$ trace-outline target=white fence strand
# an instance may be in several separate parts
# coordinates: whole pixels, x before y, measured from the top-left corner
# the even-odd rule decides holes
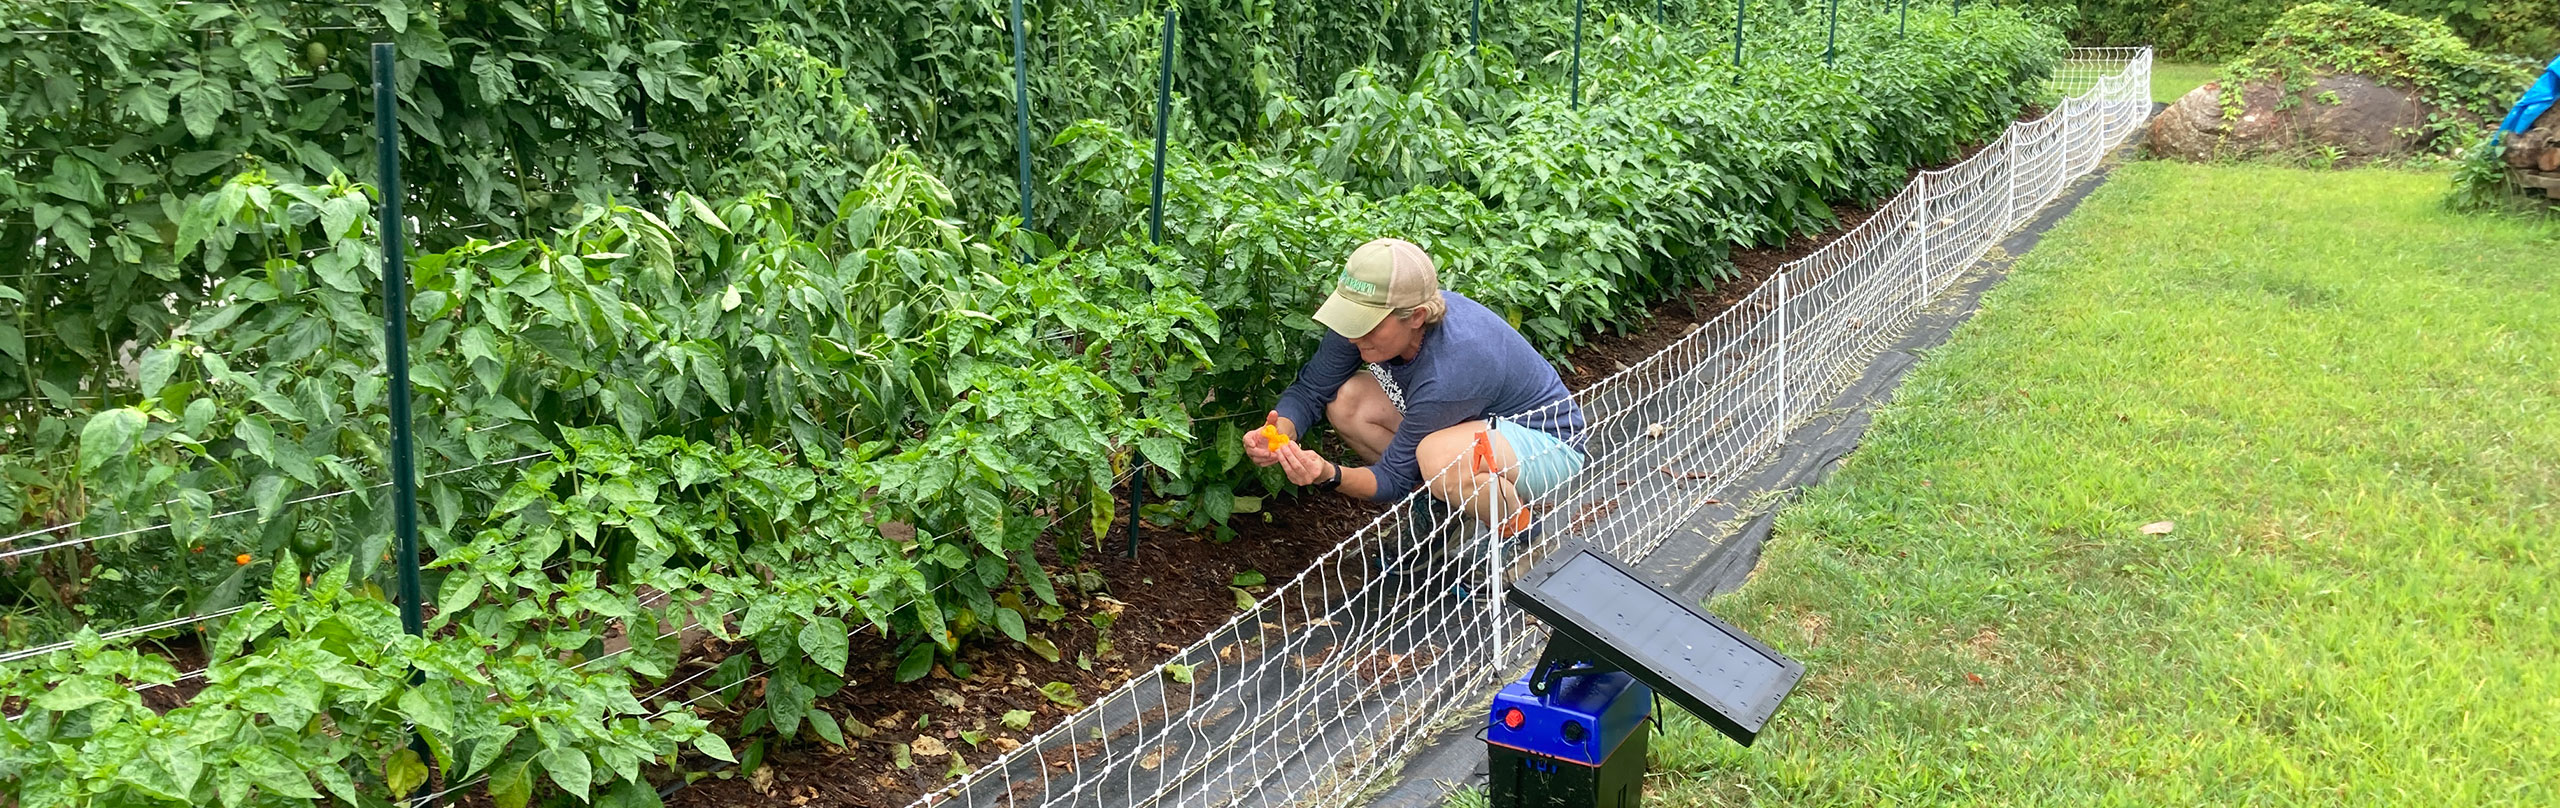
[[[918,806],[1346,805],[1433,734],[1434,724],[1473,715],[1490,689],[1537,651],[1543,630],[1499,596],[1505,582],[1566,542],[1585,542],[1625,559],[1639,560],[1782,443],[1786,429],[1835,393],[2006,234],[2023,224],[2136,129],[2149,114],[2149,48],[2074,49],[2053,81],[2064,102],[2040,119],[2015,124],[1997,141],[1951,168],[1924,172],[1853,231],[1790,265],[1738,304],[1656,354],[1576,395],[1587,420],[1588,461],[1574,483],[1528,506],[1536,517],[1530,539],[1499,540],[1472,512],[1494,510],[1472,500],[1441,508],[1421,494],[1370,523],[1245,613],[1021,746],[916,802]],[[1431,484],[1448,487],[1486,470],[1439,469]]]

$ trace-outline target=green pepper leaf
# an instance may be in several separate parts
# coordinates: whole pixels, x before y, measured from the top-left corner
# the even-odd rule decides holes
[[[390,793],[404,795],[412,794],[428,778],[428,769],[414,748],[403,747],[394,753],[385,766],[385,782]],[[294,777],[301,778],[297,772]]]
[[[525,760],[516,760],[499,766],[490,775],[488,788],[495,808],[526,808],[531,797],[533,783]]]
[[[798,634],[798,645],[812,660],[831,673],[842,675],[848,662],[849,630],[841,619],[831,616],[819,616],[812,619]]]
[[[585,752],[579,749],[564,747],[552,747],[536,753],[534,762],[542,767],[553,782],[582,802],[589,800],[593,776],[592,764]]]
[[[928,642],[918,642],[903,658],[896,672],[896,682],[913,682],[929,674],[933,665],[935,646]]]
[[[737,759],[727,741],[716,733],[704,732],[693,740],[694,747],[707,756],[720,760],[735,763]]]
[[[91,417],[82,430],[80,442],[80,467],[83,472],[95,470],[109,461],[131,453],[148,419],[142,411],[127,407],[102,411]]]

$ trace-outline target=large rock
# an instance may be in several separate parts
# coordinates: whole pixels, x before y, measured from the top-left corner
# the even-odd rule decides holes
[[[2222,106],[2220,82],[2208,83],[2180,99],[2152,121],[2148,141],[2156,154],[2198,161],[2301,153],[2332,146],[2344,157],[2358,161],[2417,154],[2425,148],[2429,108],[2411,92],[2353,75],[2335,75],[2322,78],[2288,102],[2281,86],[2272,82],[2253,82],[2243,86],[2240,115],[2226,118]]]

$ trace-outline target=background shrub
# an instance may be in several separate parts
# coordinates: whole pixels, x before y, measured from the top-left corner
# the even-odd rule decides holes
[[[2028,0],[2033,7],[2073,11],[2069,32],[2074,43],[2086,45],[2154,45],[2165,60],[2216,63],[2237,55],[2257,41],[2272,22],[2300,0]],[[2413,17],[2443,21],[2460,37],[2484,51],[2544,61],[2560,49],[2560,4],[2530,0],[2376,0],[2377,7]]]

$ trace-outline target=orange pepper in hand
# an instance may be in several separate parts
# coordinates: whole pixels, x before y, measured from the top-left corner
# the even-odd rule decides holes
[[[1260,429],[1266,439],[1266,448],[1275,451],[1279,448],[1291,442],[1291,438],[1273,425],[1266,425]]]

